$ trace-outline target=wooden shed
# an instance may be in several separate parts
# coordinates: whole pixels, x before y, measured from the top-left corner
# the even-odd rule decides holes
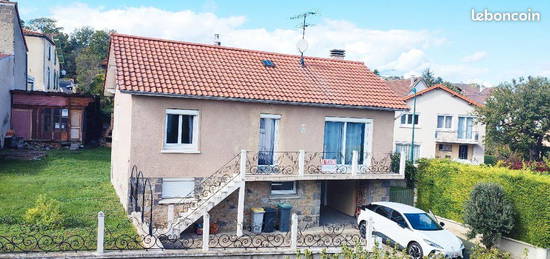
[[[16,136],[22,137],[24,140],[66,142],[77,142],[82,143],[85,138],[86,130],[86,114],[88,106],[94,102],[94,97],[87,95],[71,94],[56,92],[49,92],[12,90],[12,109],[11,124]]]

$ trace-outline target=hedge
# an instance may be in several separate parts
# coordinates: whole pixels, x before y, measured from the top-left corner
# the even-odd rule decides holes
[[[418,181],[418,193],[417,206],[425,210],[431,210],[437,215],[457,221],[463,222],[463,209],[473,187],[480,182],[496,182],[503,186],[507,195],[513,203],[515,211],[515,225],[509,237],[523,241],[541,247],[550,248],[550,176],[523,170],[515,170],[499,167],[467,165],[447,160],[434,159],[428,160],[419,160]]]

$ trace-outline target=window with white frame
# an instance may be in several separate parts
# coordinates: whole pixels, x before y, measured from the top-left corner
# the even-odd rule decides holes
[[[333,117],[327,117],[325,120],[324,139],[323,150],[323,163],[327,165],[344,164],[351,165],[353,151],[357,151],[359,156],[358,159],[358,163],[362,164],[367,152],[370,152],[371,135],[372,123],[373,122],[369,119],[343,118]]]
[[[452,127],[452,116],[448,115],[438,115],[437,118],[437,128],[440,129],[451,129]]]
[[[397,153],[404,153],[407,160],[410,160],[410,156],[411,152],[410,147],[411,149],[411,144],[396,144],[395,151]],[[420,145],[416,144],[415,143],[413,152],[414,154],[414,160],[416,161],[419,157]]]
[[[413,125],[413,114],[411,113],[404,113],[406,114],[402,114],[400,118],[400,124],[403,125]],[[415,114],[414,115],[414,124],[417,125],[418,125],[419,121],[419,114],[417,113]]]
[[[162,178],[162,198],[192,198],[194,195],[195,182],[193,178]]]
[[[164,149],[169,151],[171,150],[185,152],[198,152],[199,119],[199,112],[195,110],[166,109],[165,126],[165,134]]]
[[[271,182],[271,194],[274,195],[288,195],[297,194],[297,185],[296,181],[287,181],[283,182]]]

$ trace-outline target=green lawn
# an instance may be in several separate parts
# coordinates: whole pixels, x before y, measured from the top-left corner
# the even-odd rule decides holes
[[[104,148],[77,151],[61,150],[49,151],[45,159],[38,161],[0,160],[0,252],[16,252],[22,250],[55,250],[94,249],[97,230],[97,213],[101,211],[105,212],[106,229],[111,232],[113,236],[127,235],[134,236],[135,232],[130,224],[109,180],[110,164],[110,149]],[[60,210],[63,218],[56,228],[50,227],[37,232],[31,231],[23,217],[27,209],[33,207],[39,194],[60,202]],[[111,240],[107,236],[106,241],[106,248],[114,248]],[[22,242],[28,235],[31,241],[27,243]],[[83,244],[73,243],[82,237]],[[36,239],[44,236],[47,238]]]

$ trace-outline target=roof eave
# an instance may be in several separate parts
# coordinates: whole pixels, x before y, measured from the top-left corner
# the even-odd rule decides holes
[[[229,98],[225,97],[205,96],[190,95],[178,94],[156,93],[137,91],[123,90],[119,90],[120,92],[128,94],[144,96],[163,97],[181,98],[203,100],[231,101],[240,102],[254,103],[277,104],[295,105],[304,106],[335,108],[361,109],[365,109],[381,111],[396,111],[407,110],[410,108],[391,108],[387,107],[367,106],[343,105],[338,104],[318,103],[296,102],[283,101],[271,100],[251,99],[243,98]]]

